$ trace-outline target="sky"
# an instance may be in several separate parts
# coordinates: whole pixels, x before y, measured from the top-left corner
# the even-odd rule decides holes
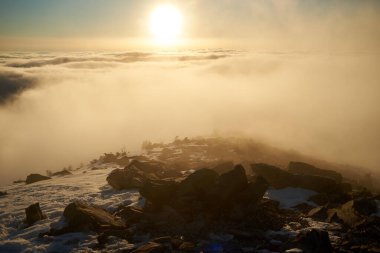
[[[378,49],[378,42],[380,31],[379,24],[380,2],[375,0],[322,0],[318,1],[306,0],[222,0],[216,1],[194,0],[187,1],[125,0],[68,0],[62,1],[40,0],[2,0],[0,4],[0,37],[2,41],[0,48],[9,50],[24,49],[89,49],[122,49],[135,48],[142,45],[149,44],[149,33],[148,24],[149,16],[156,6],[165,3],[174,4],[184,16],[183,37],[192,41],[186,47],[215,47],[216,42],[222,46],[237,46],[247,48],[262,48],[266,49],[275,47],[274,42],[282,41],[281,49],[294,49],[300,48],[306,50],[324,49],[336,49],[343,44],[356,50],[367,49],[371,50]]]
[[[137,0],[0,0],[0,184],[6,184],[35,172],[56,171],[68,165],[75,167],[97,157],[104,152],[116,152],[124,148],[130,151],[139,150],[142,141],[172,141],[175,136],[209,136],[215,134],[245,136],[279,148],[296,150],[301,153],[325,160],[367,168],[380,174],[380,96],[380,0],[218,0],[160,1]],[[149,17],[156,7],[169,2],[183,14],[183,30],[177,43],[164,45],[156,43],[149,30]]]

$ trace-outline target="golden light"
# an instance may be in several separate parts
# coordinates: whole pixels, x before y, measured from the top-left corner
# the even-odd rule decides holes
[[[175,7],[171,5],[160,5],[153,11],[150,17],[150,23],[149,21],[150,30],[155,39],[156,42],[162,44],[172,44],[176,43],[182,31],[183,25],[183,19],[182,15],[179,10]]]

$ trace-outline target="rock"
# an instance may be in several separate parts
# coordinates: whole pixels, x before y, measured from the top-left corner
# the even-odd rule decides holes
[[[88,205],[84,202],[80,201],[76,201],[69,204],[65,209],[63,215],[65,219],[72,231],[81,231],[103,229],[120,229],[125,227],[123,222],[112,215],[106,211],[98,207]]]
[[[126,223],[127,224],[132,224],[138,222],[143,216],[144,215],[143,210],[133,206],[128,206],[126,207],[122,206],[118,208],[118,209],[114,214],[114,215],[122,218]]]
[[[238,193],[242,192],[243,190],[247,188],[248,184],[248,182],[244,167],[240,165],[236,165],[233,170],[232,170],[221,175],[220,176],[217,183],[217,198],[221,201],[229,201],[236,197]],[[255,186],[251,185],[258,188],[262,187],[262,183],[261,186],[259,181]]]
[[[45,214],[43,214],[40,208],[39,203],[36,203],[31,205],[25,209],[26,217],[26,222],[28,226],[30,226],[34,224],[36,222],[40,220],[45,219],[47,218]]]
[[[25,181],[20,179],[20,180],[13,181],[13,184],[25,183]]]
[[[146,183],[148,179],[146,175],[141,171],[135,168],[127,168],[125,169],[116,169],[111,172],[107,177],[107,181],[113,188],[117,190],[128,189],[140,188],[141,187]]]
[[[260,163],[251,165],[252,170],[254,174],[264,177],[267,182],[272,186],[276,188],[295,187],[304,188],[324,193],[335,193],[340,191],[340,184],[336,183],[335,180],[329,178],[317,176],[309,175],[304,175],[292,174],[277,167],[265,164]]]
[[[31,184],[39,181],[51,179],[50,177],[45,176],[38,174],[31,174],[29,175],[28,175],[25,182],[27,183],[25,184]]]
[[[222,174],[227,172],[233,169],[234,163],[230,161],[226,162],[220,163],[213,167],[211,169],[215,171],[219,174]]]
[[[305,175],[294,175],[294,187],[297,187],[304,188],[316,191],[316,192],[332,194],[330,193],[336,193],[340,191],[340,184],[336,183],[335,180],[329,178],[317,176]]]
[[[150,180],[154,180],[162,178],[165,176],[164,172],[166,169],[162,163],[154,162],[141,162],[134,159],[130,164],[123,169],[115,169],[109,174],[107,178],[107,182],[114,188],[118,190],[127,189],[140,188]]]
[[[263,177],[259,176],[254,178],[252,182],[248,183],[247,187],[236,196],[236,201],[244,205],[254,204],[262,198],[267,190],[269,185],[266,180]]]
[[[205,194],[206,191],[215,184],[219,177],[217,173],[213,170],[209,169],[200,169],[191,174],[185,179],[179,183],[178,187],[177,196],[179,198],[183,196],[195,195],[201,197]]]
[[[325,221],[328,217],[328,210],[327,206],[319,206],[314,208],[308,212],[307,216],[321,221]]]
[[[288,187],[295,184],[293,176],[290,173],[279,168],[271,165],[261,163],[257,163],[250,166],[254,174],[262,176],[270,185],[276,188],[283,188]]]
[[[153,204],[158,206],[162,206],[162,205],[170,202],[170,201],[173,197],[178,187],[178,185],[175,181],[167,180],[150,180],[145,184],[141,187],[139,191],[141,195]]]
[[[301,203],[293,207],[294,208],[302,213],[306,214],[310,212],[310,211],[315,207],[310,205],[310,204],[304,202],[302,203]]]
[[[192,242],[184,242],[178,247],[179,251],[186,252],[194,252],[195,246]]]
[[[328,233],[325,231],[314,229],[307,231],[303,231],[297,235],[295,239],[293,240],[291,244],[295,247],[300,249],[305,253],[332,253],[333,251],[332,245],[331,245]]]
[[[335,171],[331,170],[321,169],[309,164],[301,162],[297,162],[291,161],[288,166],[288,171],[295,174],[316,176],[327,177],[333,179],[337,182],[341,182],[342,180],[342,175],[339,173]]]
[[[5,192],[1,191],[0,192],[0,197],[7,195],[7,192],[3,191]]]
[[[69,171],[65,169],[64,170],[53,173],[52,176],[62,176],[71,175],[73,174]]]
[[[371,215],[373,213],[377,212],[377,206],[375,201],[371,198],[363,198],[361,199],[353,200],[349,201],[343,205],[336,211],[337,216],[346,224],[351,227],[355,227],[365,221],[367,216]]]
[[[167,248],[158,243],[152,242],[148,242],[148,243],[131,252],[132,253],[164,253],[166,249]]]

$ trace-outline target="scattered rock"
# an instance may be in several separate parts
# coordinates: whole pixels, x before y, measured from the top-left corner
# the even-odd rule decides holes
[[[316,176],[327,177],[335,180],[335,181],[340,183],[342,180],[342,175],[339,173],[335,171],[331,170],[321,169],[309,164],[301,162],[297,162],[291,161],[288,166],[288,171],[295,174]]]
[[[26,217],[26,224],[29,226],[33,225],[36,222],[40,220],[45,219],[47,218],[45,214],[43,214],[40,208],[39,203],[36,203],[31,205],[25,209]]]
[[[25,183],[27,184],[31,184],[39,181],[51,179],[50,177],[45,176],[38,174],[31,174],[27,176]]]

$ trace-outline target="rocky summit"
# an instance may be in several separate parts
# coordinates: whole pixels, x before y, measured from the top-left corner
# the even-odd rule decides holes
[[[26,183],[42,181],[31,185],[15,184],[2,193],[1,201],[10,205],[21,199],[26,202],[38,196],[40,203],[28,204],[22,214],[22,223],[18,224],[11,218],[18,213],[16,206],[13,213],[0,213],[4,230],[0,236],[7,236],[0,245],[0,252],[17,252],[14,247],[22,241],[33,251],[50,252],[173,252],[184,253],[295,252],[318,253],[341,252],[380,252],[379,236],[380,218],[379,206],[380,198],[375,188],[369,189],[341,171],[336,171],[329,167],[304,162],[304,157],[300,163],[290,158],[287,165],[266,163],[257,158],[250,160],[248,154],[252,146],[242,145],[227,141],[200,139],[176,139],[172,144],[145,144],[145,152],[137,157],[126,153],[106,154],[80,168],[60,171],[51,178],[35,174],[28,176]],[[29,240],[13,238],[17,234]]]

